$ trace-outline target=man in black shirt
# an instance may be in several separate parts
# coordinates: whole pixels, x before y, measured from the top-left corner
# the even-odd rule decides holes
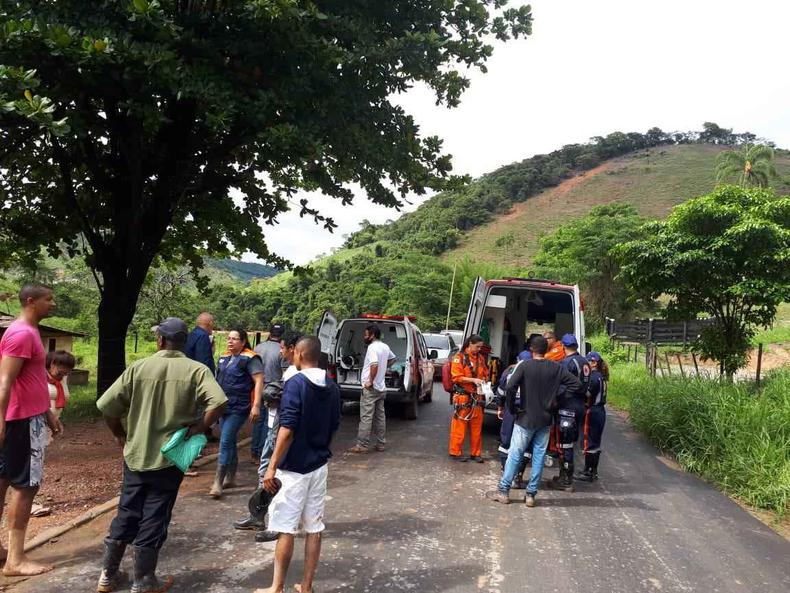
[[[573,393],[581,388],[581,383],[569,371],[558,364],[544,358],[548,348],[548,342],[543,336],[537,336],[531,341],[530,348],[533,358],[518,365],[508,381],[506,403],[516,417],[516,419],[505,468],[497,490],[485,493],[489,499],[505,504],[509,504],[509,490],[525,451],[531,440],[533,445],[532,468],[529,483],[527,487],[525,503],[530,507],[535,506],[535,497],[542,472],[545,454],[549,439],[549,432],[552,421],[552,415],[557,406],[556,398],[562,386]],[[521,395],[519,408],[515,408],[515,398],[519,390]]]

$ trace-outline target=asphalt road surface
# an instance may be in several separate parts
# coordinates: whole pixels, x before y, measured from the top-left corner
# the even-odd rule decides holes
[[[518,491],[510,493],[514,503],[506,506],[484,500],[484,491],[494,488],[499,475],[495,431],[486,431],[486,464],[450,462],[446,450],[450,411],[446,395],[437,383],[433,403],[422,405],[418,421],[389,418],[387,452],[358,456],[344,453],[353,443],[357,416],[345,415],[331,464],[324,547],[316,583],[318,593],[471,592],[510,593],[522,592],[595,593],[658,591],[664,592],[783,593],[790,591],[790,544],[706,483],[681,471],[662,458],[617,415],[608,415],[599,481],[593,485],[581,484],[573,494],[541,490],[533,510],[519,504]],[[160,573],[175,575],[174,592],[217,593],[247,592],[270,583],[274,544],[255,544],[250,532],[233,531],[231,521],[241,515],[255,474],[251,464],[243,476],[246,486],[235,489],[219,502],[208,499],[209,472],[185,483],[160,561]],[[34,557],[57,563],[55,572],[23,581],[2,580],[0,588],[33,593],[93,591],[98,573],[102,539],[112,513],[34,552]],[[298,582],[303,564],[300,538],[287,585]],[[544,479],[555,474],[552,469],[544,471]]]

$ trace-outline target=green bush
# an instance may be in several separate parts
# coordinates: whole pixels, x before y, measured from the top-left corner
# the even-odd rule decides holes
[[[619,366],[614,370],[610,391],[613,405],[623,405],[630,410],[632,423],[660,449],[671,452],[685,469],[697,473],[720,486],[723,490],[754,506],[772,510],[784,516],[790,502],[790,370],[779,371],[767,377],[763,389],[758,392],[751,383],[731,384],[700,379],[667,378],[653,380],[636,364]]]

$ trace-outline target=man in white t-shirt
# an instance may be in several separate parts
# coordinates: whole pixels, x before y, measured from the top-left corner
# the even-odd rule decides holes
[[[368,453],[372,434],[376,438],[375,448],[378,452],[385,450],[385,414],[384,405],[386,396],[385,383],[385,375],[388,367],[397,359],[387,344],[381,341],[381,331],[379,325],[371,324],[364,331],[363,339],[368,346],[361,375],[362,393],[360,399],[360,421],[358,431],[357,444],[349,450],[353,453]]]

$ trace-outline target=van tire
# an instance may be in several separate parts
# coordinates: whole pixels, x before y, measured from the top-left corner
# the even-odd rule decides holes
[[[425,403],[431,403],[432,401],[433,384],[431,384],[431,387],[423,397],[422,401]]]
[[[416,420],[418,416],[418,398],[416,396],[409,401],[403,404],[403,415],[404,419],[411,420]]]

